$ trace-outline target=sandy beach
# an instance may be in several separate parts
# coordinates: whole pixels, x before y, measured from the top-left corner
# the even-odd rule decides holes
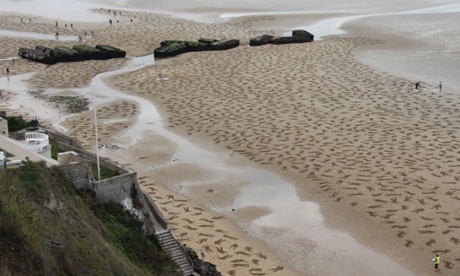
[[[8,37],[2,37],[0,44],[0,110],[25,116],[39,115],[44,126],[51,127],[79,140],[87,149],[95,153],[94,120],[93,108],[97,108],[100,154],[137,172],[142,187],[152,195],[179,240],[199,253],[204,260],[214,263],[223,275],[430,275],[434,273],[432,259],[436,253],[442,256],[442,275],[456,275],[460,261],[460,214],[457,182],[460,177],[460,119],[456,116],[460,107],[460,92],[449,85],[439,92],[437,79],[425,78],[419,90],[414,90],[414,75],[387,71],[372,60],[370,51],[390,47],[411,47],[413,40],[401,41],[373,33],[368,29],[349,22],[346,28],[361,35],[329,36],[313,43],[251,47],[247,45],[250,38],[263,34],[280,34],[284,31],[273,27],[277,21],[286,22],[286,15],[258,15],[241,17],[219,23],[204,23],[157,13],[126,10],[115,16],[106,9],[94,9],[94,14],[104,17],[106,21],[74,23],[73,29],[62,26],[71,23],[59,20],[59,34],[77,37],[93,31],[94,36],[84,36],[87,45],[109,44],[127,51],[128,58],[103,61],[87,61],[48,66],[21,59],[16,55],[20,47],[72,45],[78,42]],[[149,63],[135,58],[151,54],[163,39],[195,40],[201,38],[240,38],[241,46],[227,51],[190,53]],[[24,23],[25,14],[0,14],[0,24],[4,30],[52,34],[56,33],[55,18],[34,17],[31,23]],[[43,89],[45,94],[82,96],[90,99],[90,110],[73,115],[27,93],[27,89]],[[125,67],[138,61],[139,67],[98,79],[111,89],[92,84],[96,75]],[[313,15],[309,20],[318,21],[326,15]],[[301,18],[293,16],[291,22],[301,22]],[[5,76],[6,68],[11,69],[9,78]],[[108,19],[119,23],[108,25]],[[159,79],[159,74],[169,79]]]

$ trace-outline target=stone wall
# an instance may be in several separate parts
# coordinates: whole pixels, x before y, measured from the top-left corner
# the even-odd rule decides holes
[[[91,170],[91,164],[88,162],[82,162],[76,163],[74,162],[70,164],[59,164],[59,169],[63,172],[67,179],[71,180],[71,181],[77,189],[92,190],[94,189],[94,182]]]
[[[60,148],[65,151],[72,151],[78,154],[82,159],[90,161],[97,164],[97,158],[96,154],[91,153],[85,150],[80,143],[76,140],[59,133],[50,130],[46,130],[46,134],[50,137],[49,138],[57,142]],[[116,172],[121,175],[127,173],[131,171],[116,165],[109,160],[105,158],[99,158],[100,165],[109,169]]]
[[[94,191],[96,198],[102,202],[115,202],[120,204],[139,216],[144,222],[144,227],[147,234],[154,234],[156,229],[155,228],[156,222],[151,219],[158,217],[162,217],[162,215],[152,214],[151,213],[159,210],[157,209],[152,209],[146,201],[137,180],[137,173],[133,172],[128,172],[124,174],[99,181],[95,181],[92,171],[91,162],[87,161],[83,161],[79,162],[73,162],[69,164],[62,164],[59,167],[66,177],[74,184],[77,189],[81,189]]]
[[[96,182],[92,172],[92,163],[97,163],[97,156],[84,150],[79,142],[62,134],[48,130],[46,132],[50,138],[57,142],[59,146],[62,150],[68,150],[68,152],[58,154],[58,160],[61,168],[67,178],[73,182],[77,189],[84,189],[94,191],[98,199],[103,202],[115,202],[121,204],[127,208],[140,215],[144,220],[144,225],[147,233],[151,234],[155,233],[155,226],[163,228],[167,228],[167,223],[161,214],[155,214],[160,211],[151,205],[155,205],[153,201],[147,204],[145,197],[137,181],[137,173],[119,166],[113,163],[108,159],[100,158],[100,165],[116,172],[120,175],[105,179]],[[159,223],[154,220],[158,218],[163,220]]]
[[[103,202],[109,202],[111,201],[121,203],[125,201],[126,199],[130,199],[133,187],[136,189],[137,183],[137,173],[132,172],[121,175],[98,181],[94,182],[94,190],[99,200]],[[141,194],[138,196],[142,196]]]

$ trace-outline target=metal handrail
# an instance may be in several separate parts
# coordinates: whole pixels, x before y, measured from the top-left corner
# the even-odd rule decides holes
[[[193,270],[195,264],[194,263],[192,259],[181,243],[179,243],[176,239],[176,241],[181,249],[181,250],[184,254],[185,255],[187,260],[192,267]]]

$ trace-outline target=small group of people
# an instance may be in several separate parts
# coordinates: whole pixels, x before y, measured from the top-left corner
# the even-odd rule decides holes
[[[89,35],[88,31],[85,31],[84,34],[87,39],[89,36]],[[91,37],[95,36],[94,35],[94,31],[91,31],[90,34]]]
[[[415,89],[417,90],[419,89],[421,85],[421,81],[416,81],[415,84]],[[442,81],[439,81],[438,88],[439,91],[442,91]]]
[[[117,15],[117,11],[113,10],[113,14],[115,17]],[[109,13],[109,15],[112,11],[109,9],[107,9],[107,13]],[[121,15],[123,13],[120,11],[119,10],[118,15]]]
[[[113,23],[112,19],[109,19],[109,25],[112,26],[113,24]],[[120,20],[115,21],[117,22],[117,26],[120,26],[119,21]]]
[[[55,21],[56,30],[57,29],[59,28],[59,24],[58,21]],[[70,29],[73,30],[73,24],[70,24]],[[66,23],[65,26],[66,30],[68,26]]]

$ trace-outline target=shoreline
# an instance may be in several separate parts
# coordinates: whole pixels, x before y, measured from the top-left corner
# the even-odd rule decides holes
[[[238,152],[234,155],[241,156],[232,161],[237,163],[242,162],[249,164],[262,157],[267,163],[269,160],[267,147],[272,148],[274,154],[275,160],[279,160],[288,164],[287,171],[282,168],[287,165],[280,166],[275,162],[271,164],[260,164],[260,166],[269,168],[283,175],[290,174],[293,179],[297,179],[297,191],[303,199],[312,197],[312,192],[322,198],[324,209],[330,213],[347,206],[345,204],[329,208],[327,206],[334,206],[330,199],[327,199],[335,193],[325,191],[329,188],[321,184],[325,180],[311,179],[308,174],[293,172],[296,168],[292,168],[301,166],[296,162],[303,163],[296,155],[300,153],[297,149],[291,150],[288,147],[283,150],[279,149],[291,143],[299,147],[304,143],[308,144],[316,142],[314,136],[320,138],[326,136],[320,131],[325,131],[338,138],[345,139],[338,133],[332,133],[327,129],[321,127],[321,124],[328,125],[328,120],[334,121],[333,115],[344,118],[353,123],[353,127],[343,126],[348,131],[356,130],[352,127],[364,129],[362,125],[365,121],[359,121],[357,116],[359,112],[363,112],[375,120],[380,120],[384,121],[380,115],[378,116],[369,112],[364,106],[380,99],[371,95],[363,94],[366,96],[373,96],[360,101],[356,108],[353,102],[360,100],[361,92],[371,89],[371,93],[381,93],[384,99],[399,100],[391,93],[395,92],[377,82],[377,88],[372,88],[371,82],[367,81],[362,83],[351,75],[341,75],[337,77],[345,78],[340,84],[356,82],[348,87],[344,87],[331,79],[327,73],[337,74],[328,67],[321,67],[313,72],[306,69],[296,63],[289,56],[283,55],[283,59],[277,64],[280,68],[275,67],[272,58],[277,56],[277,54],[281,48],[301,57],[302,51],[301,45],[290,45],[285,47],[275,46],[270,46],[256,49],[262,53],[258,54],[255,49],[238,49],[227,52],[198,54],[197,53],[189,54],[181,58],[181,62],[168,62],[168,64],[158,64],[134,73],[123,74],[123,78],[117,78],[116,84],[122,91],[136,94],[142,97],[146,97],[161,105],[160,110],[166,110],[163,121],[170,120],[169,124],[178,124],[173,130],[177,133],[181,133],[187,138],[189,132],[196,139],[202,140],[202,144],[209,144],[212,149],[222,148],[226,138],[236,142],[243,142],[243,146],[237,147],[238,143],[231,143],[232,150],[225,150],[225,155],[233,151]],[[131,159],[132,163],[128,166],[139,166],[139,177],[147,177],[142,181],[145,181],[146,187],[156,187],[158,190],[157,184],[151,184],[159,179],[163,180],[167,183],[162,191],[162,195],[157,195],[163,198],[171,190],[181,191],[176,189],[188,177],[200,177],[200,170],[196,167],[180,166],[178,167],[184,169],[183,175],[173,176],[168,181],[167,176],[172,174],[171,168],[178,162],[170,162],[174,159],[174,154],[167,150],[176,147],[160,138],[165,148],[158,147],[153,150],[161,151],[156,162],[143,151],[140,144],[138,149],[132,150],[134,155]],[[112,116],[126,116],[126,120],[121,124],[121,130],[114,129],[110,130],[111,126],[106,129],[107,135],[106,140],[110,137],[110,131],[114,133],[124,133],[123,128],[136,121],[135,117],[138,113],[138,109],[128,103],[122,103],[121,105],[109,106],[111,105],[103,106],[97,111],[110,118]],[[275,136],[271,137],[270,132],[263,135],[254,123],[258,121],[255,119],[259,119],[261,124],[275,128],[286,129],[285,133],[295,131],[301,129],[306,129],[310,130],[310,134],[304,134],[297,136],[304,140],[300,142],[295,140],[291,134],[284,137],[288,141],[282,141]],[[195,188],[195,199],[202,198],[209,195],[206,191],[210,189],[215,191],[211,194],[227,203],[232,199],[225,196],[225,192],[232,191],[226,189],[224,183],[208,183],[199,188]],[[394,80],[393,77],[370,72],[372,77],[385,78],[389,78],[395,87],[403,87],[409,94],[403,99],[412,105],[416,104],[408,96],[413,96],[419,99],[437,99],[433,96],[423,94],[426,92],[420,92],[420,95],[410,91],[413,84],[407,83],[403,80]],[[341,51],[339,56],[333,56],[339,58],[351,48],[347,43],[353,44],[353,39],[345,38],[335,38],[320,42],[327,48],[326,52],[336,48]],[[315,125],[303,125],[306,123],[297,117],[293,117],[294,121],[290,121],[293,115],[285,106],[296,102],[296,101],[306,105],[304,107],[296,104],[290,106],[300,110],[308,118],[314,122],[320,118],[319,122],[320,126],[315,126],[321,130],[314,129]],[[248,222],[263,217],[268,213],[265,208],[258,209],[255,210],[243,209],[241,214],[236,214],[233,220],[238,220],[242,217],[246,217]],[[212,104],[225,107],[225,103],[231,107],[235,107],[234,103],[227,101],[225,96],[229,97],[241,106],[236,106],[244,109],[240,112],[249,112],[254,119],[241,117],[230,109],[225,108],[225,113],[221,113],[218,109],[213,109]],[[349,102],[348,111],[350,114],[332,111],[330,115],[327,114],[329,109],[346,110],[344,105],[340,105],[333,97],[338,97],[347,103],[348,99],[342,95],[336,95],[329,89],[336,89],[342,93],[351,94],[355,96],[360,96],[353,99]],[[419,260],[406,260],[405,253],[403,246],[401,252],[397,253],[398,259],[403,260],[412,268],[422,265]],[[399,116],[402,114],[397,103],[380,102],[388,105],[387,110]],[[300,184],[305,177],[312,183],[318,183],[317,188],[313,185],[305,191],[299,191]],[[157,75],[160,70],[171,78],[166,82],[156,82],[150,78]],[[323,178],[328,180],[330,174],[327,170],[336,170],[331,163],[325,162],[330,167],[324,168],[319,167],[318,171],[325,175]],[[134,162],[141,163],[152,162],[156,164],[165,164],[158,170],[153,172],[151,167],[141,164],[135,164]],[[352,216],[361,218],[363,223],[374,224],[374,220],[369,220],[360,213],[353,214],[354,210],[349,210]],[[249,64],[240,58],[249,52],[256,62]],[[358,175],[353,176],[355,184],[365,179],[373,183],[372,178]],[[308,148],[309,155],[316,156],[324,162],[322,155],[315,150],[312,145],[312,148]],[[240,129],[251,129],[256,130],[254,134],[247,133],[243,134],[235,130],[235,126]],[[230,133],[228,134],[220,132],[218,129],[212,128],[210,122],[214,122],[222,129],[227,129]],[[220,59],[224,59],[230,68],[235,69],[219,68]],[[257,78],[262,78],[268,86],[268,91],[260,91],[259,87],[265,83]],[[208,135],[199,131],[193,126],[200,126],[204,129],[209,129]],[[282,106],[271,100],[274,96],[279,97],[283,102]],[[68,68],[69,71],[80,76],[79,70],[76,65],[74,68]],[[268,68],[270,69],[268,76],[260,75],[261,69]],[[171,215],[166,217],[172,218],[176,212],[181,211],[181,207],[176,207],[174,211],[170,210]],[[366,67],[357,65],[356,72],[366,72]],[[332,149],[329,143],[328,144],[316,143],[325,149]],[[86,139],[90,143],[91,137],[82,137],[78,132],[73,134],[82,139]],[[283,157],[277,157],[281,154],[293,157],[284,162]],[[314,76],[321,76],[325,78],[324,82],[315,80]],[[236,181],[235,191],[239,191],[242,183]],[[264,116],[273,120],[275,125],[263,120]],[[228,115],[227,117],[234,121],[229,123],[222,120],[226,117],[222,114]],[[390,180],[383,179],[383,185],[392,185]],[[323,51],[323,55],[314,57],[318,60],[326,59]],[[172,208],[170,203],[163,203],[163,208]],[[207,256],[210,254],[215,254],[217,260],[219,255],[215,252],[204,252]],[[186,227],[187,224],[181,224],[173,219],[173,223],[178,223],[179,227]],[[203,182],[206,183],[209,176],[205,173],[203,173],[204,178]],[[82,125],[81,133],[83,129],[90,129],[90,125]],[[284,72],[281,68],[290,68],[289,74]],[[325,118],[317,117],[318,113],[324,116],[323,112],[327,112]],[[424,254],[418,251],[416,251],[417,259]],[[226,272],[231,271],[232,266],[225,266]],[[271,142],[267,142],[270,138],[273,140],[278,140],[278,144]],[[380,130],[385,134],[389,130],[385,127]],[[319,46],[314,44],[313,48],[320,52]],[[388,237],[394,236],[394,231],[389,231]],[[122,141],[117,141],[117,137],[112,137],[114,141],[122,144]],[[338,192],[345,195],[347,194],[346,189]],[[280,107],[280,110],[272,109],[269,106]],[[360,157],[359,153],[365,153],[359,149],[356,158]],[[184,22],[181,20],[177,20],[171,19],[171,22]],[[277,91],[286,91],[286,95],[282,95]],[[313,160],[311,164],[316,167],[317,161]],[[336,264],[335,269],[345,269]],[[274,263],[270,263],[274,265],[266,268],[268,270],[275,267]],[[227,80],[230,83],[226,84],[219,79]],[[70,123],[81,125],[77,120]],[[329,127],[339,127],[334,124],[329,124]],[[124,153],[117,153],[122,155],[118,157],[122,160]],[[203,248],[203,244],[197,244],[195,246]],[[395,249],[388,248],[384,250],[388,252]],[[322,89],[326,91],[326,96],[321,93]],[[202,114],[196,113],[196,110],[202,110]],[[352,228],[355,226],[349,225],[343,228]],[[183,105],[184,101],[190,104],[190,106]],[[45,78],[46,74],[42,74],[39,78]],[[149,143],[147,139],[143,139],[143,143]],[[314,62],[306,59],[308,63],[315,64]],[[411,109],[411,112],[418,112],[417,109]],[[117,155],[109,150],[106,153]],[[416,229],[411,234],[412,236],[416,235]],[[364,43],[358,39],[356,44]],[[224,69],[222,72],[216,70],[217,68]],[[197,28],[203,26],[203,24],[197,24]],[[221,91],[225,91],[227,95],[222,95]],[[377,109],[384,109],[380,106],[376,105]],[[232,217],[232,213],[223,214]],[[386,247],[380,241],[380,247]],[[297,122],[302,123],[298,129]],[[136,162],[134,156],[140,157]],[[290,128],[287,123],[294,124]],[[330,144],[334,140],[328,138]],[[348,141],[354,145],[353,139]],[[315,262],[307,261],[307,265]],[[258,67],[253,69],[249,66],[257,66]],[[155,134],[150,133],[151,137],[155,137]],[[189,116],[182,111],[188,111]],[[324,259],[319,259],[319,262],[324,262]],[[440,96],[443,97],[450,97],[451,95]],[[282,110],[286,111],[286,114],[282,114]],[[335,200],[341,196],[334,196]],[[303,262],[303,258],[296,261]],[[357,188],[352,185],[348,188]],[[414,193],[413,189],[407,192]],[[186,232],[177,232],[181,235]],[[256,112],[260,107],[262,111]],[[359,234],[366,236],[365,232]],[[364,240],[374,237],[372,235]],[[313,113],[308,113],[311,108]],[[228,128],[233,124],[233,129]],[[433,117],[429,120],[437,120]],[[194,238],[199,242],[200,238]],[[425,269],[419,267],[422,272]],[[240,67],[241,63],[246,66]],[[247,104],[252,102],[253,106]],[[290,154],[284,152],[289,150]],[[354,201],[346,202],[352,204]],[[184,230],[188,228],[177,228]],[[353,268],[346,267],[345,270]],[[313,45],[306,45],[307,48]],[[212,70],[207,69],[208,65]],[[102,70],[95,68],[95,71]],[[357,190],[363,193],[366,191]],[[266,229],[267,233],[272,232]],[[245,253],[254,256],[249,252]],[[326,257],[331,258],[332,254]],[[81,84],[76,84],[76,86],[81,86]],[[184,91],[184,86],[188,88]],[[386,147],[386,143],[381,145]],[[342,198],[342,202],[347,200]],[[379,241],[374,241],[374,243],[379,243]],[[214,32],[218,29],[212,29]],[[201,109],[197,107],[202,105]],[[311,260],[309,257],[305,260]],[[292,69],[291,65],[295,65]],[[311,99],[310,103],[307,99]],[[380,203],[384,205],[388,203]],[[344,265],[345,261],[340,265]],[[195,71],[191,70],[193,67]],[[284,270],[283,273],[288,271]]]

